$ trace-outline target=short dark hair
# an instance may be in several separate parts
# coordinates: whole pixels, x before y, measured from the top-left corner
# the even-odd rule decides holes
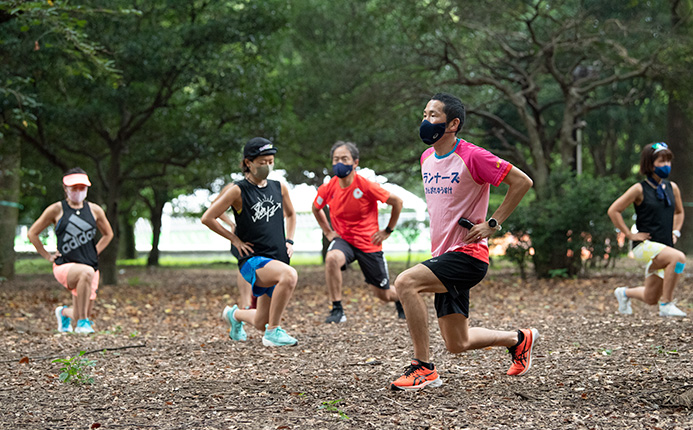
[[[462,128],[465,122],[465,107],[460,99],[448,93],[438,93],[431,97],[431,100],[436,100],[441,102],[444,104],[443,113],[445,113],[447,124],[456,118],[460,118],[460,124],[455,132],[456,135]]]
[[[657,142],[648,144],[642,149],[640,160],[640,174],[647,176],[651,176],[654,172],[654,162],[660,157],[664,157],[664,161],[671,161],[673,158],[673,153],[664,142]]]
[[[81,168],[79,167],[75,167],[70,169],[63,174],[63,177],[73,174],[87,174],[87,172]]]
[[[359,160],[359,151],[355,144],[351,142],[345,141],[337,141],[332,147],[330,153],[330,157],[332,160],[335,150],[345,145],[349,151],[350,151],[351,155],[354,160]]]

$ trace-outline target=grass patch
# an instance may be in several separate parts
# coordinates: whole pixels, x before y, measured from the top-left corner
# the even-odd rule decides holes
[[[169,268],[173,269],[196,268],[221,269],[236,268],[236,259],[230,255],[214,254],[182,254],[180,255],[166,255],[159,258],[160,267],[165,269]],[[40,258],[30,257],[20,258],[15,262],[15,273],[21,275],[52,274],[52,263]],[[297,253],[291,260],[291,266],[322,265],[322,256],[316,253]],[[141,257],[136,259],[118,259],[118,267],[145,267],[147,263],[147,257]],[[387,253],[386,258],[389,263],[398,265],[407,263],[407,252],[402,253]],[[430,253],[425,253],[418,252],[411,255],[410,265],[412,266],[431,257]]]
[[[28,258],[24,259],[17,259],[15,263],[15,274],[52,274],[52,263],[42,258]]]

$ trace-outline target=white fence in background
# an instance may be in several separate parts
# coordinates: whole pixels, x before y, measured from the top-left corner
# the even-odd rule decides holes
[[[230,243],[225,239],[210,230],[200,222],[199,218],[163,216],[159,249],[163,252],[224,252],[230,250]],[[312,213],[298,213],[294,250],[299,253],[313,253],[320,252],[322,248],[322,233]],[[136,250],[141,253],[148,253],[151,249],[152,231],[151,224],[148,220],[140,218],[135,225]],[[384,244],[384,252],[404,252],[408,251],[408,244],[396,230]],[[15,244],[15,252],[35,252],[34,248],[26,238],[27,226],[19,226]],[[421,233],[412,247],[412,251],[423,252],[430,252],[430,237],[428,227],[423,227]],[[53,228],[46,229],[47,236],[45,243],[47,250],[53,252],[56,248],[56,239]],[[390,216],[389,212],[379,216],[380,227],[386,226]],[[417,217],[415,213],[403,212],[400,217],[400,222]]]

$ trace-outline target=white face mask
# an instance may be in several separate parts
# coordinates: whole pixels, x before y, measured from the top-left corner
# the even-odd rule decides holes
[[[76,191],[70,190],[68,188],[67,193],[68,199],[76,203],[81,203],[85,200],[87,193],[87,189],[86,189],[79,191],[74,190]]]

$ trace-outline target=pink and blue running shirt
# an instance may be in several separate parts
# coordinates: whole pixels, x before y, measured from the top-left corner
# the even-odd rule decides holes
[[[458,138],[456,146],[451,152],[442,156],[437,155],[433,147],[428,148],[420,158],[425,195],[430,219],[432,255],[436,257],[448,252],[462,252],[487,263],[489,262],[489,255],[487,239],[474,243],[465,243],[464,239],[468,232],[466,228],[460,226],[457,222],[460,217],[467,218],[475,224],[485,222],[488,210],[490,185],[498,186],[512,168],[511,164],[486,150]]]

